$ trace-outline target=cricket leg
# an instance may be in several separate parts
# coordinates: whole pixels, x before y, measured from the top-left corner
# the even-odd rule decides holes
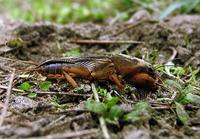
[[[121,82],[116,74],[112,74],[109,76],[109,80],[113,81],[119,88],[119,89],[123,91],[125,87],[124,86]]]
[[[53,79],[65,79],[64,75],[56,74],[50,74],[46,76],[48,77],[46,78]]]
[[[107,79],[113,82],[118,86],[120,90],[124,90],[124,85],[122,85],[122,84],[118,77],[116,73],[115,67],[114,67],[113,63],[108,63],[110,64],[105,65],[102,68],[92,72],[91,75],[94,79],[107,80]]]
[[[66,79],[70,84],[73,88],[79,87],[78,86],[78,84],[76,82],[68,73],[64,72],[63,73]]]

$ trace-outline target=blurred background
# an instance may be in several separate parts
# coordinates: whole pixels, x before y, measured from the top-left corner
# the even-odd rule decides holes
[[[170,15],[183,14],[200,14],[200,0],[0,0],[0,17],[5,16],[11,19],[23,21],[27,22],[46,21],[50,21],[62,24],[70,22],[83,22],[87,21],[99,22],[103,22],[111,17],[121,21],[127,20],[131,16],[132,16],[134,12],[139,10],[144,9],[161,19],[163,19]]]

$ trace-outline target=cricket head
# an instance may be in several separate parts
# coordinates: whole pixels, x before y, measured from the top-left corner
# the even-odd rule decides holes
[[[157,76],[158,78],[156,71],[153,66],[149,63],[141,59],[135,57],[131,57],[126,55],[119,54],[124,58],[124,66],[121,65],[121,69],[122,75],[124,72],[124,78],[130,83],[139,88],[142,88],[152,90],[156,90],[157,88],[156,81],[157,83]]]

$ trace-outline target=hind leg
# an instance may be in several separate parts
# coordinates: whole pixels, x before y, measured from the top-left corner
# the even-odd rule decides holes
[[[119,88],[120,90],[124,90],[125,87],[124,86],[121,82],[117,76],[117,74],[113,74],[109,75],[109,80],[113,81]]]
[[[78,84],[76,82],[68,73],[64,72],[63,73],[64,75],[66,80],[68,81],[70,85],[74,88],[78,87]]]
[[[124,90],[124,86],[121,82],[116,73],[116,72],[115,68],[113,64],[107,64],[103,66],[99,69],[92,72],[91,74],[94,79],[105,80],[109,80],[113,82],[122,90]]]

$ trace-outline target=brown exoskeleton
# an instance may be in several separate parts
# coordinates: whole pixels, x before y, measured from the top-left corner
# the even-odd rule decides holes
[[[121,78],[125,79],[127,81],[132,83],[137,87],[151,89],[156,89],[156,81],[157,79],[156,74],[152,66],[148,63],[141,59],[134,57],[130,57],[126,55],[120,54],[116,55],[99,56],[77,57],[72,57],[56,59],[52,60],[48,60],[39,65],[36,69],[38,71],[49,78],[60,78],[65,79],[69,82],[72,87],[77,87],[78,85],[74,79],[74,78],[78,77],[79,78],[84,78],[90,80],[109,80],[113,82],[122,90],[124,89],[124,85],[121,82]]]

